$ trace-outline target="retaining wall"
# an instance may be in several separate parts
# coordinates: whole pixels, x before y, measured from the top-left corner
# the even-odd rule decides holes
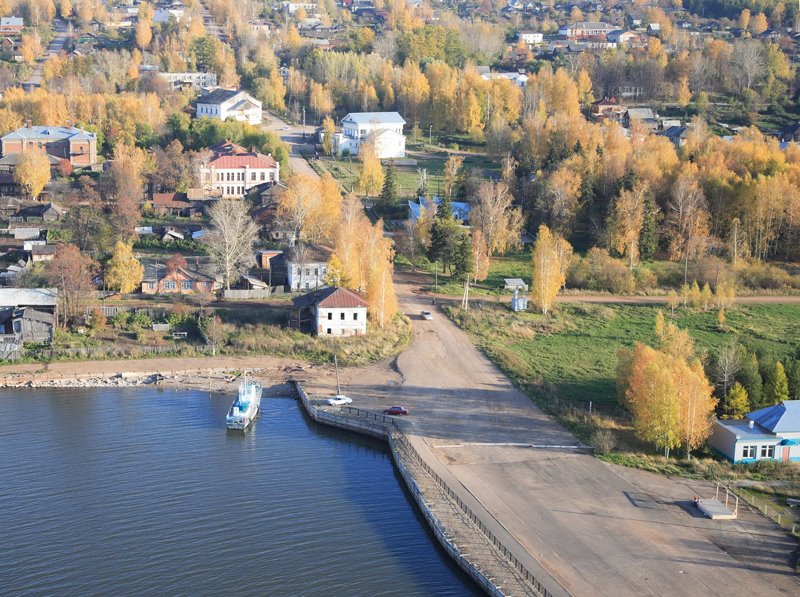
[[[293,381],[294,388],[305,410],[314,421],[339,428],[364,434],[388,441],[392,457],[414,500],[437,539],[449,556],[483,589],[491,596],[507,595],[502,588],[481,572],[479,566],[462,553],[458,547],[448,536],[447,530],[425,499],[419,485],[419,481],[415,479],[410,464],[403,455],[404,451],[409,452],[409,458],[415,455],[420,464],[424,462],[392,418],[372,413],[373,418],[336,415],[313,405],[299,382]],[[554,597],[552,593],[539,582],[494,536],[485,536],[488,543],[498,550],[508,560],[508,564],[514,574],[522,580],[524,594]],[[470,520],[479,522],[477,516],[461,501],[457,499],[457,505]],[[439,485],[445,483],[435,474],[430,477]],[[568,594],[559,586],[554,594],[558,595]],[[474,526],[486,535],[483,525],[479,523]]]

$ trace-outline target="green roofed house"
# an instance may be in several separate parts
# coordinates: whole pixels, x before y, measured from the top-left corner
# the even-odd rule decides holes
[[[712,449],[733,463],[750,463],[762,460],[800,461],[800,400],[787,400],[780,404],[760,409],[747,414],[744,420],[716,420],[707,443]]]

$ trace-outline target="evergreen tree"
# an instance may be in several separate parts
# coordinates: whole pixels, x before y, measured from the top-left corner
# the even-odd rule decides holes
[[[774,365],[770,370],[764,385],[763,402],[762,406],[770,406],[778,404],[785,400],[789,400],[789,390],[787,377],[783,366],[780,361],[776,361]]]
[[[448,220],[446,219],[453,220],[452,208],[452,204],[450,198],[445,195],[440,197],[440,201],[436,209],[435,218],[441,220],[443,219]]]
[[[460,237],[457,241],[453,263],[454,271],[455,275],[464,278],[468,277],[474,270],[473,248],[470,236],[464,229],[460,229]]]
[[[382,188],[379,199],[385,205],[394,205],[398,199],[395,165],[391,162],[386,169]]]
[[[790,399],[800,399],[800,359],[789,359],[785,368],[787,377],[789,384],[789,391]]]
[[[644,210],[644,219],[642,229],[640,235],[639,246],[640,256],[642,260],[648,260],[652,259],[658,249],[659,231],[658,229],[661,216],[660,212],[651,193],[648,193],[645,199]]]
[[[431,240],[428,252],[428,258],[432,261],[441,261],[443,265],[444,269],[450,269],[453,263],[456,258],[458,245],[463,230],[451,216],[450,218],[435,218],[431,226]]]
[[[747,353],[741,360],[741,367],[735,378],[745,389],[750,400],[751,408],[760,408],[763,394],[763,382],[759,369],[758,360],[755,354],[751,353]]]

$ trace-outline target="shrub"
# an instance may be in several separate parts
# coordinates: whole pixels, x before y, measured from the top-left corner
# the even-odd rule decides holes
[[[140,312],[133,312],[128,319],[128,325],[132,327],[141,328],[148,328],[152,327],[153,322],[151,318],[144,313]]]
[[[637,288],[643,290],[650,290],[656,288],[658,285],[658,279],[655,273],[647,267],[639,267],[633,271],[635,282]]]
[[[759,262],[752,262],[737,269],[738,282],[745,287],[753,289],[777,289],[789,287],[800,287],[800,278],[792,276],[784,270],[776,266],[770,264]]]
[[[93,330],[97,330],[99,331],[105,329],[107,322],[107,318],[103,312],[98,308],[94,308],[91,313],[91,326]]]
[[[594,446],[597,452],[601,454],[607,454],[613,451],[617,446],[617,439],[615,434],[611,430],[605,429],[599,429],[593,433],[590,439],[590,443]]]
[[[569,287],[616,293],[628,293],[633,291],[636,287],[634,276],[622,260],[612,258],[605,249],[592,248],[582,260],[580,257],[574,258],[567,275]]]

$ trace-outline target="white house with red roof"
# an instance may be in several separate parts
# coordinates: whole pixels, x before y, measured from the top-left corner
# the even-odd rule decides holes
[[[293,307],[290,316],[290,325],[303,330],[308,330],[316,335],[333,336],[344,336],[363,335],[367,333],[367,314],[368,304],[359,294],[349,289],[338,287],[326,287],[293,299],[292,303]]]
[[[254,149],[248,150],[243,147],[231,142],[224,142],[211,148],[212,156],[208,161],[200,166],[200,179],[202,188],[206,194],[227,197],[244,197],[251,188],[263,185],[276,184],[280,179],[280,164],[270,155],[261,154]]]

